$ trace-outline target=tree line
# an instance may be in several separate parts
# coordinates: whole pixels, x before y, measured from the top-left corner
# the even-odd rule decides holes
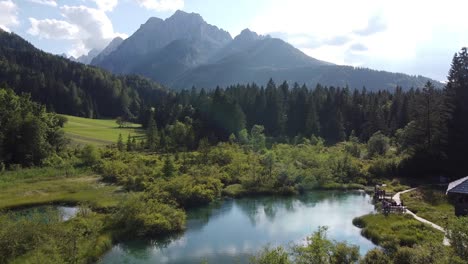
[[[238,85],[208,91],[194,88],[179,92],[171,102],[148,109],[144,112],[139,121],[149,128],[149,138],[152,148],[166,149],[171,143],[178,148],[192,149],[197,147],[200,140],[206,138],[212,143],[241,138],[256,125],[261,125],[270,143],[292,143],[301,138],[321,137],[329,144],[347,140],[352,136],[365,143],[378,132],[392,139],[399,147],[400,151],[412,155],[412,162],[409,166],[417,167],[429,160],[436,162],[426,170],[432,174],[443,173],[463,174],[468,169],[465,165],[468,148],[468,140],[465,136],[468,131],[468,77],[468,59],[466,47],[454,56],[446,87],[438,90],[430,81],[424,87],[406,90],[396,86],[395,91],[382,91],[352,90],[347,87],[326,87],[319,84],[313,89],[296,83],[290,86],[286,81],[279,85],[270,80],[265,87],[256,84]]]

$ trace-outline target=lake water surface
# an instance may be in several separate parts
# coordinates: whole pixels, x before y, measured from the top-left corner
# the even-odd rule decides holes
[[[130,241],[116,245],[98,262],[103,264],[126,263],[200,263],[204,261],[211,263],[247,263],[250,255],[256,252],[266,245],[276,246],[281,245],[287,247],[293,243],[304,243],[306,237],[317,230],[317,226],[328,226],[328,237],[338,241],[345,241],[359,246],[362,254],[375,247],[372,243],[360,235],[360,229],[352,225],[352,218],[375,211],[368,194],[357,192],[346,192],[318,191],[299,196],[289,197],[260,197],[231,200],[216,203],[209,206],[189,211],[187,222],[187,230],[179,235],[159,240],[145,241],[140,240]]]
[[[42,206],[37,206],[29,208],[23,209],[18,210],[17,212],[21,215],[28,217],[34,214],[39,214],[42,218],[42,215],[47,216],[51,216],[58,219],[62,221],[67,221],[76,216],[79,210],[79,208],[75,206],[68,206],[48,205],[44,205]]]

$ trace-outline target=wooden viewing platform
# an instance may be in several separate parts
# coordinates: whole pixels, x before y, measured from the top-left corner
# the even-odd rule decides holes
[[[374,201],[379,202],[381,202],[382,207],[382,211],[384,214],[395,213],[406,213],[406,207],[399,201],[395,201],[393,198],[394,194],[393,193],[389,193],[379,187],[381,187],[381,185],[377,185],[375,186],[374,197]]]
[[[395,213],[406,213],[406,207],[398,203],[392,199],[393,200],[382,200],[382,210],[384,214]]]

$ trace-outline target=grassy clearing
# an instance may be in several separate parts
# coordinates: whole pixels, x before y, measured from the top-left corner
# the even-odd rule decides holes
[[[427,186],[425,187],[421,187],[415,190],[401,195],[401,197],[405,205],[410,210],[415,213],[419,216],[437,224],[445,228],[447,224],[451,218],[455,218],[455,211],[454,206],[450,204],[445,193],[446,187],[434,186]]]
[[[0,209],[14,208],[28,206],[51,203],[61,203],[72,204],[85,203],[94,208],[106,208],[114,206],[122,199],[123,195],[116,186],[105,185],[100,182],[100,177],[93,174],[88,170],[84,169],[64,168],[35,168],[33,169],[24,169],[16,171],[11,171],[0,174]]]
[[[125,142],[129,134],[140,137],[144,135],[144,132],[139,124],[128,123],[128,127],[124,128],[119,128],[115,120],[111,120],[91,119],[72,116],[65,115],[69,121],[65,125],[64,129],[69,138],[71,138],[74,143],[81,144],[108,145],[117,142],[119,136],[121,133]]]
[[[428,242],[442,243],[443,239],[443,233],[414,219],[411,215],[405,215],[391,214],[387,216],[382,214],[371,214],[353,219],[353,224],[358,227],[362,228],[361,232],[363,236],[369,239],[374,243],[386,247],[395,245],[412,247],[411,246]]]
[[[412,188],[408,185],[404,184],[399,181],[401,180],[394,178],[396,179],[390,180],[384,180],[383,183],[387,185],[385,187],[381,187],[381,189],[385,190],[388,193],[397,194],[395,193],[400,192]]]

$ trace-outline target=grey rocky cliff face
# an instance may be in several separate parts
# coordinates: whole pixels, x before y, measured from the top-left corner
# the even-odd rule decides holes
[[[101,51],[97,49],[93,49],[89,51],[88,53],[89,54],[83,55],[75,59],[75,61],[78,62],[85,64],[90,64],[93,59],[98,55],[99,55]],[[74,59],[75,58],[71,57],[72,58]]]
[[[143,54],[151,52],[157,49],[160,49],[172,42],[179,39],[187,39],[206,40],[220,46],[227,44],[232,39],[228,32],[222,30],[214,26],[207,24],[200,15],[191,13],[191,14],[181,11],[177,11],[174,15],[164,20],[157,18],[151,18],[144,24],[130,37],[123,43],[121,49],[133,49],[137,53]]]
[[[116,50],[93,64],[100,66],[117,73],[131,73],[135,67],[140,68],[139,60],[144,60],[147,65],[148,56],[152,56],[175,41],[186,39],[192,42],[194,46],[194,50],[200,50],[201,58],[197,58],[191,59],[191,62],[198,61],[204,61],[212,54],[229,43],[232,39],[229,33],[205,22],[200,15],[181,11],[177,11],[174,15],[164,20],[152,17],[144,24],[131,36],[120,44]],[[197,55],[192,52],[190,56]]]
[[[99,55],[103,55],[105,56],[109,54],[118,48],[118,46],[124,41],[121,37],[117,37],[113,39],[109,44]]]
[[[103,61],[106,56],[117,49],[124,40],[120,37],[116,37],[111,41],[105,49],[101,51],[98,55],[94,57],[90,63],[90,64],[95,65],[97,65]]]

